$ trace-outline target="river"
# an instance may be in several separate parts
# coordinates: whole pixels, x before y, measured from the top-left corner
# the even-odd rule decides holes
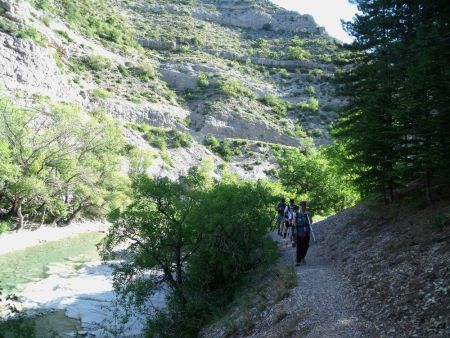
[[[94,337],[141,337],[145,324],[145,317],[152,311],[149,306],[145,315],[132,313],[129,317],[129,321],[125,324],[121,323],[120,318],[126,313],[127,303],[124,307],[118,300],[112,286],[112,266],[101,261],[96,249],[96,245],[105,234],[91,232],[72,236],[59,240],[40,244],[21,250],[0,255],[0,281],[5,293],[13,293],[19,296],[27,312],[40,314],[32,319],[27,319],[25,323],[35,326],[34,337],[71,337],[77,332],[83,336]],[[157,294],[151,299],[149,304],[158,308],[164,305],[164,294]],[[5,325],[0,325],[0,333],[4,333],[8,337],[15,337],[11,332],[5,329]]]

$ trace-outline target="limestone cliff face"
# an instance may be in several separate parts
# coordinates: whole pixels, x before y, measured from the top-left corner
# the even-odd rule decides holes
[[[285,10],[274,5],[269,2],[258,2],[247,0],[221,0],[210,4],[200,3],[193,12],[193,16],[205,20],[217,21],[221,24],[254,29],[264,29],[278,31],[287,31],[300,33],[321,34],[325,33],[324,29],[316,24],[312,16],[308,15],[300,15],[299,13]]]
[[[104,39],[102,35],[94,37],[77,28],[76,24],[65,19],[61,12],[32,7],[30,2],[23,0],[0,0],[0,94],[12,97],[17,104],[27,107],[34,105],[43,98],[47,101],[75,104],[85,111],[102,110],[122,121],[125,135],[131,144],[142,146],[147,143],[140,133],[132,133],[125,127],[131,122],[190,133],[196,145],[191,149],[167,150],[173,165],[168,165],[160,157],[155,163],[151,172],[175,177],[207,157],[213,158],[217,166],[224,162],[204,146],[204,140],[212,136],[220,140],[248,140],[248,146],[242,146],[242,156],[237,156],[227,164],[242,177],[265,178],[267,172],[278,166],[269,146],[261,146],[260,142],[292,147],[299,147],[305,135],[297,131],[300,124],[308,131],[315,130],[317,144],[324,141],[332,112],[321,107],[336,105],[328,79],[334,70],[333,65],[314,58],[310,60],[295,60],[287,58],[287,48],[295,36],[311,39],[329,39],[310,16],[287,11],[266,1],[199,0],[193,6],[174,1],[112,1],[111,5],[120,20],[124,20],[133,34],[129,37],[144,48],[130,48]],[[322,103],[315,112],[303,112],[296,105],[307,102],[314,95]],[[275,112],[276,108],[263,102],[268,95],[276,96],[283,105],[281,112]],[[262,49],[254,45],[256,41],[262,41],[268,45]]]

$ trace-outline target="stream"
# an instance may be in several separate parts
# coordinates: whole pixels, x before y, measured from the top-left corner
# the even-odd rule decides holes
[[[40,244],[22,250],[0,255],[0,284],[3,288],[3,294],[14,294],[20,297],[22,304],[28,313],[34,316],[25,320],[23,324],[35,326],[33,337],[72,337],[76,336],[95,337],[140,337],[145,326],[146,316],[150,315],[154,307],[159,308],[165,305],[164,294],[158,293],[150,299],[148,305],[143,314],[128,313],[129,304],[120,304],[112,285],[112,266],[101,261],[95,245],[103,238],[104,234],[91,232],[72,236],[59,240]],[[13,337],[18,334],[6,328],[5,324],[0,324],[0,336]],[[125,315],[129,315],[128,323],[122,323],[121,318]]]

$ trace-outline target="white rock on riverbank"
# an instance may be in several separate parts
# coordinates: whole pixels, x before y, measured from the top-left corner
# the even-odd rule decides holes
[[[108,227],[108,224],[102,222],[88,221],[86,222],[75,223],[66,227],[58,227],[44,226],[35,230],[29,230],[25,229],[18,232],[11,232],[0,235],[0,255],[15,251],[24,249],[44,242],[55,241],[75,235],[88,232],[99,232],[106,231]]]
[[[29,311],[45,309],[54,309],[65,310],[68,317],[81,320],[82,331],[88,333],[90,337],[103,337],[110,334],[115,334],[121,337],[133,337],[141,335],[145,327],[147,319],[146,315],[151,314],[154,308],[162,308],[165,304],[165,296],[163,292],[157,293],[147,301],[145,314],[134,311],[127,313],[126,307],[130,307],[130,304],[121,305],[114,290],[112,282],[112,266],[98,261],[83,264],[80,270],[75,269],[74,265],[57,266],[50,276],[40,281],[28,284],[20,294],[25,309]],[[123,324],[119,321],[126,314],[129,322]]]

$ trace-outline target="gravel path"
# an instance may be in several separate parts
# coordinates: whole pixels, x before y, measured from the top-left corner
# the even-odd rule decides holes
[[[299,321],[297,329],[301,337],[313,338],[334,337],[375,337],[373,326],[358,315],[348,291],[345,280],[338,272],[338,267],[329,266],[327,258],[322,255],[320,244],[313,244],[311,239],[311,245],[306,258],[306,264],[297,267],[298,286],[293,289],[289,298],[295,302],[295,309],[299,314]],[[273,232],[272,237],[278,241],[283,249],[283,259],[289,264],[295,265],[295,248],[291,248],[288,244]]]

